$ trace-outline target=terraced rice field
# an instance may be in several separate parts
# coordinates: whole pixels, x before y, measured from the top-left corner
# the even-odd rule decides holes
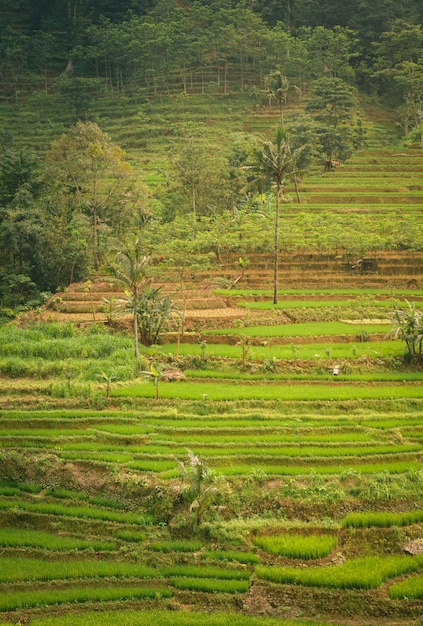
[[[185,329],[180,343],[171,328],[160,345],[143,349],[140,364],[134,364],[132,340],[117,323],[109,333],[101,298],[118,295],[108,277],[101,277],[88,296],[80,284],[72,287],[47,309],[22,318],[22,327],[0,327],[0,625],[23,623],[33,626],[102,625],[307,626],[418,626],[423,614],[423,476],[421,467],[423,438],[423,375],[421,364],[403,360],[404,341],[393,337],[392,311],[414,301],[416,312],[422,308],[423,271],[421,253],[404,250],[373,250],[379,269],[370,275],[353,272],[343,250],[281,253],[279,304],[270,305],[272,259],[266,253],[251,253],[249,268],[236,290],[223,290],[220,282],[233,280],[235,254],[223,254],[220,266],[197,279],[186,292]],[[359,153],[333,173],[317,172],[302,184],[303,209],[310,214],[368,214],[376,225],[381,216],[418,215],[423,203],[419,180],[421,153],[386,149]],[[182,300],[170,276],[157,277],[177,302]],[[148,372],[152,363],[160,369],[157,400]],[[289,206],[294,219],[298,207]]]

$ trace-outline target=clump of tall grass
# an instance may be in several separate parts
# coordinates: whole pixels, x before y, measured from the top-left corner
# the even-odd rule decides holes
[[[2,344],[2,357],[0,361],[0,371],[12,378],[24,376],[36,378],[45,378],[55,376],[61,376],[67,379],[67,387],[70,388],[76,377],[88,381],[97,381],[100,371],[111,372],[116,380],[127,380],[133,378],[136,374],[134,361],[132,357],[133,344],[131,338],[125,335],[112,333],[100,326],[85,330],[77,329],[71,324],[44,323],[25,328],[19,328],[14,325],[0,326],[0,340]]]
[[[342,521],[342,528],[358,528],[381,527],[405,526],[419,523],[423,521],[423,510],[413,510],[415,511],[399,512],[371,512],[349,513]]]
[[[272,536],[254,537],[253,543],[270,554],[277,556],[283,556],[288,558],[301,559],[318,559],[329,555],[337,544],[337,538],[331,535],[294,535],[288,534],[281,536]]]
[[[401,556],[369,557],[352,559],[340,565],[302,568],[294,567],[278,567],[256,566],[256,575],[260,578],[282,584],[296,584],[308,586],[348,589],[372,589],[380,587],[382,583],[389,579],[418,570],[423,564],[423,555],[419,556]]]

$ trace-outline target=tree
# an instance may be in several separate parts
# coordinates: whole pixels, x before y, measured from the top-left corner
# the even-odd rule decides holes
[[[295,162],[286,131],[279,126],[276,133],[276,138],[274,143],[270,141],[265,142],[258,156],[258,168],[264,182],[269,185],[273,183],[274,187],[275,203],[274,236],[274,270],[273,293],[273,303],[277,304],[278,286],[278,268],[279,246],[279,209],[281,196],[284,188],[289,178],[295,170]]]
[[[423,149],[422,111],[423,107],[423,29],[420,24],[414,25],[402,20],[396,20],[390,31],[384,32],[375,46],[377,53],[374,76],[379,82],[379,89],[386,102],[396,107],[400,114],[404,125],[404,134],[407,135],[412,126],[421,132],[421,144]]]
[[[136,238],[132,245],[124,245],[117,251],[114,264],[110,267],[119,284],[126,289],[127,305],[131,310],[133,319],[134,339],[135,357],[138,361],[139,355],[138,308],[143,287],[147,284],[148,278],[147,274],[150,262],[150,258],[144,254],[140,239]]]
[[[281,71],[277,71],[270,74],[267,78],[267,86],[269,97],[270,99],[274,99],[278,105],[280,118],[280,124],[283,128],[284,125],[283,116],[283,107],[286,102],[288,90],[290,85],[289,81],[285,75],[283,75]]]
[[[109,136],[101,130],[97,124],[90,122],[84,123],[80,121],[54,143],[46,155],[46,160],[49,166],[50,175],[55,177],[56,185],[63,194],[63,199],[73,210],[77,209],[89,217],[91,224],[91,239],[90,244],[93,266],[97,271],[104,257],[103,242],[108,230],[114,225],[114,208],[126,195],[132,184],[130,166],[125,160],[125,152],[114,144]]]
[[[313,115],[319,126],[318,132],[328,162],[336,158],[342,161],[350,155],[353,143],[352,122],[352,113],[357,101],[356,89],[338,77],[324,77],[312,82],[310,96],[305,109]]]

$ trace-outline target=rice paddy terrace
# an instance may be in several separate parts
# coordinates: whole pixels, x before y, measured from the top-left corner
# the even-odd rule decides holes
[[[185,329],[179,342],[174,328],[162,337],[161,345],[142,348],[141,364],[135,365],[127,320],[110,320],[106,302],[121,297],[109,277],[91,277],[91,283],[74,285],[54,297],[48,307],[0,330],[0,625],[19,623],[35,626],[124,625],[285,626],[418,626],[423,616],[423,374],[420,363],[407,363],[402,357],[405,343],[393,334],[392,313],[411,304],[419,314],[423,301],[422,254],[408,251],[372,251],[378,267],[368,274],[354,270],[344,253],[317,249],[307,253],[281,253],[279,304],[271,304],[272,260],[268,254],[251,254],[246,272],[234,289],[228,289],[237,277],[236,255],[223,256],[213,270],[195,274],[191,284],[178,285],[170,267],[153,277],[184,311]],[[329,212],[347,216],[364,215],[376,223],[385,216],[420,215],[423,193],[420,189],[421,155],[417,150],[394,150],[378,143],[359,153],[333,172],[317,171],[301,184],[302,209],[317,217]],[[158,400],[149,374],[152,363],[159,370]],[[195,492],[195,469],[201,469],[200,489]],[[298,208],[289,203],[284,219],[288,219]]]

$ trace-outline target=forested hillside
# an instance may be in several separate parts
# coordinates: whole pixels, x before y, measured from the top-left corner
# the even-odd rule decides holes
[[[309,175],[346,160],[366,145],[402,143],[420,151],[422,143],[423,54],[423,9],[419,0],[383,1],[285,0],[281,2],[176,2],[172,0],[76,1],[6,0],[0,9],[0,305],[10,309],[37,304],[58,288],[106,267],[117,246],[139,236],[145,253],[167,258],[168,262],[199,265],[218,261],[220,247],[243,255],[249,249],[271,252],[279,201],[301,203],[301,184]],[[306,234],[310,232],[301,210],[295,237],[283,243],[287,249],[299,246],[311,250]],[[390,249],[392,240],[379,235],[369,248]],[[418,231],[411,242],[397,244],[421,249]]]

